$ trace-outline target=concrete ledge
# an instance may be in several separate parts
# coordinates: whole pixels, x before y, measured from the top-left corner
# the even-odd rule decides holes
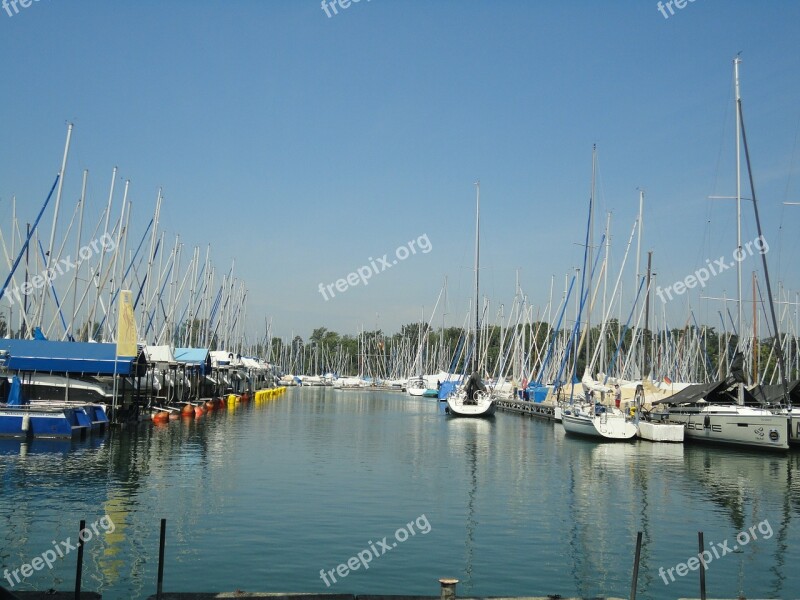
[[[234,592],[208,593],[162,593],[162,600],[208,600],[240,598],[278,600],[440,600],[440,596],[375,595],[324,594],[278,593],[236,591]],[[576,598],[562,597],[558,595],[525,597],[457,597],[457,600],[588,600],[625,600],[618,598],[606,597]],[[147,600],[156,600],[156,595],[150,595]]]
[[[44,591],[11,591],[15,597],[21,600],[74,600],[75,596],[75,591],[66,592]],[[103,595],[93,592],[84,592],[82,591],[80,595],[81,600],[101,600]]]
[[[208,600],[238,598],[262,599],[277,600],[355,600],[356,597],[350,594],[312,594],[290,593],[247,592],[239,590],[233,592],[207,593],[162,593],[161,600]],[[148,597],[148,600],[156,600],[155,594]]]

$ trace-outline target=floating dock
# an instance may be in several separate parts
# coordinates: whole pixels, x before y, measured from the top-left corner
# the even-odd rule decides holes
[[[539,403],[527,401],[499,399],[495,401],[498,409],[519,414],[526,414],[539,419],[550,421],[555,421],[555,407],[549,404]]]

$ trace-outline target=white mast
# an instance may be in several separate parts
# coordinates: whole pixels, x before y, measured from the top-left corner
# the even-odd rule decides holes
[[[476,221],[475,254],[475,261],[474,265],[475,275],[475,334],[473,340],[473,359],[474,371],[478,371],[478,363],[477,354],[478,350],[479,318],[479,238],[480,230],[479,226],[480,204],[480,182],[479,180],[474,183],[476,187]]]
[[[734,60],[736,119],[736,189],[737,211],[737,258],[742,259],[741,206],[741,174],[740,157],[741,149],[740,98],[739,65],[741,60],[738,54]],[[737,327],[738,341],[737,345],[740,350],[743,349],[743,332],[742,328],[743,324],[742,287],[742,261],[737,259],[738,314],[738,320]]]
[[[101,291],[99,279],[102,275],[104,262],[104,253],[100,253],[99,265],[96,274],[97,279],[95,280],[96,294],[92,308],[89,314],[88,325],[87,341],[91,341],[94,336],[94,321],[96,312],[97,304],[100,298]],[[107,237],[109,234],[108,227],[116,179],[117,167],[115,166],[112,171],[112,179],[108,198],[108,202],[105,215],[104,233],[103,235]]]
[[[65,172],[70,145],[71,136],[73,128],[73,124],[69,122],[65,146],[59,178],[51,234],[44,269],[47,273],[51,265],[53,248],[58,220],[60,204],[62,195]],[[34,322],[41,325],[43,319],[47,295],[47,286],[43,286],[42,290],[41,301],[37,317]]]
[[[77,236],[75,256],[77,257],[81,246],[83,221],[87,181],[89,172],[86,168],[83,173],[81,197],[80,200],[80,211],[78,232]],[[75,339],[74,330],[74,325],[77,314],[77,293],[79,268],[75,268],[74,272],[73,285],[72,315],[66,336]]]

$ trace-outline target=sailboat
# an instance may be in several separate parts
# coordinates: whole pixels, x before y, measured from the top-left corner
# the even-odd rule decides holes
[[[587,309],[584,329],[587,370],[582,381],[584,402],[576,403],[572,397],[569,405],[561,407],[561,423],[566,433],[578,434],[611,441],[622,440],[631,440],[637,435],[637,424],[629,420],[618,408],[605,405],[601,402],[595,402],[595,393],[599,393],[603,398],[612,391],[609,387],[594,382],[589,375],[588,368],[590,364],[590,337],[587,335],[591,328],[590,319],[591,303]],[[584,306],[592,286],[592,275],[596,263],[592,266],[593,221],[596,163],[596,147],[593,147],[592,158],[592,180],[588,221],[586,237],[586,250],[584,254],[584,278],[588,273],[588,284],[585,291],[582,282],[580,297],[580,310],[573,333],[573,338],[577,333]],[[577,364],[577,355],[584,340],[584,336],[575,351],[574,359]]]
[[[475,330],[473,340],[472,357],[473,369],[472,373],[461,388],[447,398],[447,408],[446,412],[453,416],[464,417],[489,417],[495,414],[496,408],[496,403],[490,392],[486,390],[478,372],[478,338],[480,329],[479,324],[479,278],[480,190],[480,183],[476,181],[476,225],[475,248]]]
[[[790,415],[786,414],[775,414],[760,404],[745,388],[746,377],[743,367],[743,358],[740,351],[735,354],[728,379],[709,384],[692,386],[660,402],[668,405],[669,422],[684,424],[686,439],[778,450],[789,450]],[[734,61],[736,116],[736,144],[738,249],[741,253],[741,210],[740,143],[744,143],[758,233],[762,234],[741,109],[742,105],[739,88],[739,69],[740,59],[737,55]],[[777,325],[766,260],[762,253],[762,259],[773,326],[777,336]],[[775,345],[786,405],[790,406],[780,344]],[[742,320],[741,261],[738,261],[739,300],[738,317],[739,346],[741,344]]]

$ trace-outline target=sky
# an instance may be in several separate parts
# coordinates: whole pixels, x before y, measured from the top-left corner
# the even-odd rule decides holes
[[[354,335],[362,328],[393,332],[430,314],[447,281],[434,324],[463,325],[472,299],[476,185],[481,182],[481,295],[490,299],[489,319],[509,313],[518,282],[536,314],[545,315],[553,287],[553,312],[563,296],[565,278],[581,267],[592,180],[592,147],[597,147],[595,245],[611,213],[608,290],[613,289],[638,210],[640,189],[645,190],[641,270],[651,250],[656,284],[664,289],[736,249],[736,201],[708,197],[736,195],[733,59],[740,52],[741,97],[773,289],[794,302],[799,289],[800,208],[783,202],[800,202],[800,3],[787,1],[695,0],[663,12],[652,1],[369,0],[323,8],[317,0],[38,1],[0,11],[0,108],[0,226],[7,236],[14,195],[20,220],[33,220],[60,166],[68,123],[74,123],[61,218],[67,222],[80,193],[82,170],[89,169],[86,223],[96,221],[105,207],[113,166],[119,167],[119,182],[130,179],[131,239],[139,239],[152,215],[159,187],[164,190],[161,225],[168,239],[179,233],[187,254],[209,245],[218,274],[230,269],[248,285],[247,316],[253,337],[261,336],[269,318],[274,336],[309,335],[316,326]],[[736,269],[728,269],[699,287],[654,304],[657,317],[678,328],[691,318],[719,327],[723,302],[702,297],[736,297]],[[626,320],[636,285],[635,239],[621,283],[624,299],[611,310]],[[751,201],[742,202],[742,240],[757,238]],[[757,252],[743,262],[745,296],[751,295],[750,272],[761,269]],[[371,275],[366,285],[354,275],[359,269]],[[42,223],[48,232],[54,215],[49,211]],[[743,197],[751,197],[743,168]]]

